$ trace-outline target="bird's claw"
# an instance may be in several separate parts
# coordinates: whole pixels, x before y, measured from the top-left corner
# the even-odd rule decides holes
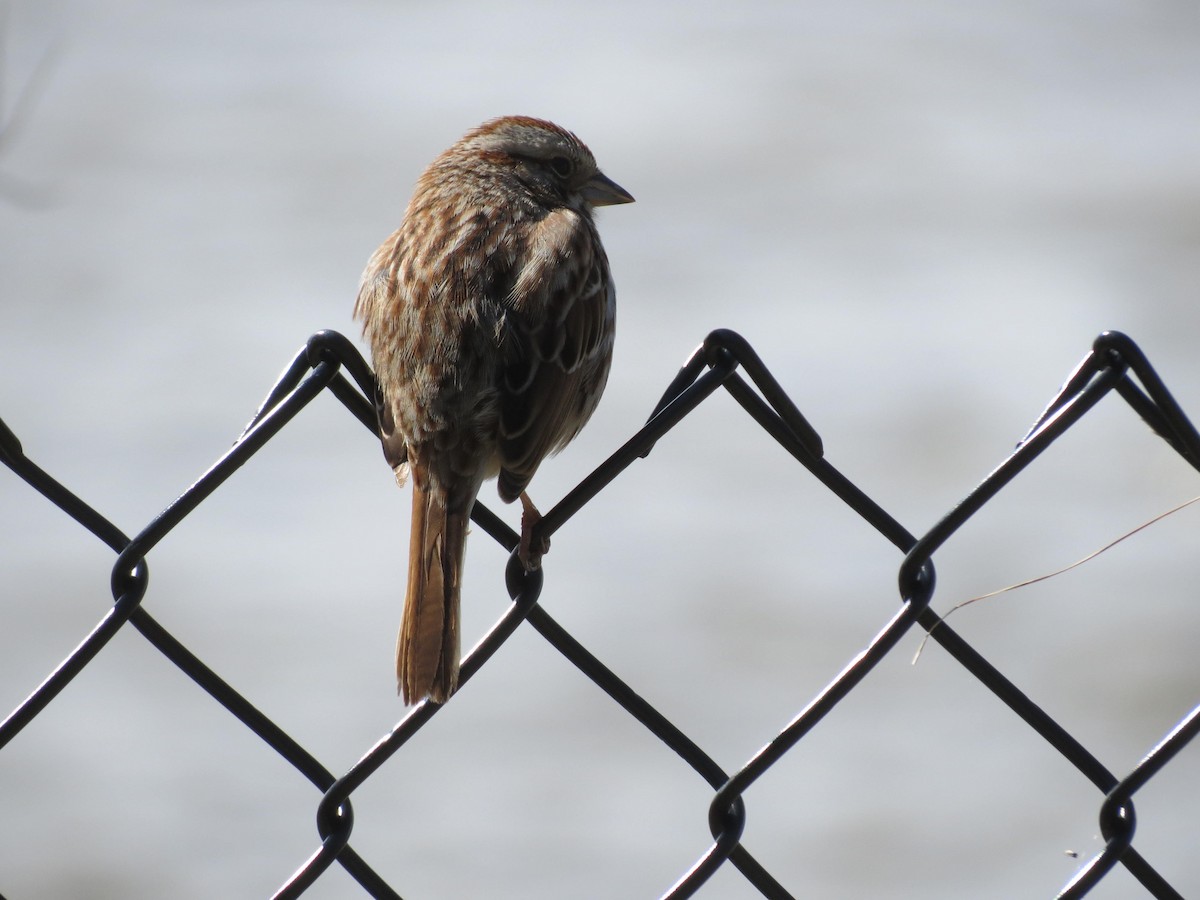
[[[518,557],[526,571],[535,571],[540,569],[542,556],[550,550],[550,539],[546,536],[534,541],[532,532],[537,523],[543,518],[526,493],[522,491],[520,498],[523,508],[521,524],[521,535],[518,550]]]

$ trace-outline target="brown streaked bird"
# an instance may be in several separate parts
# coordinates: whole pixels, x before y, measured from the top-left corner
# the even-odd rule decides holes
[[[407,590],[397,649],[398,690],[407,705],[427,697],[442,703],[455,691],[458,677],[461,578],[470,511],[484,480],[498,476],[498,492],[505,503],[521,498],[523,508],[520,559],[527,569],[537,568],[545,548],[531,546],[530,530],[539,516],[524,491],[543,459],[564,447],[586,423],[599,401],[610,368],[615,328],[615,291],[592,213],[593,207],[634,202],[631,195],[599,171],[591,151],[573,134],[545,120],[518,116],[493,119],[468,133],[431,163],[418,181],[401,225],[373,255],[364,271],[354,312],[370,345],[379,386],[378,411],[385,456],[401,485],[411,476],[413,497]]]

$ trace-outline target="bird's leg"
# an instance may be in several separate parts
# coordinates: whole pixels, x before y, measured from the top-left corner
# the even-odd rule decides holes
[[[541,558],[549,549],[550,543],[549,538],[542,538],[537,541],[535,547],[532,535],[532,529],[541,520],[542,516],[530,499],[527,493],[523,491],[520,495],[520,500],[523,508],[521,524],[521,535],[518,554],[522,564],[526,571],[534,571],[540,568]]]

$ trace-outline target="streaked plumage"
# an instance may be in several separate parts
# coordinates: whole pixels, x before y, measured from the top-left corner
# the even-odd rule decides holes
[[[588,148],[574,135],[549,122],[526,117],[504,117],[475,128],[433,161],[419,180],[401,225],[371,257],[362,278],[355,311],[370,345],[381,393],[379,413],[384,452],[402,484],[411,475],[413,507],[407,594],[397,650],[397,684],[406,704],[428,697],[444,703],[458,684],[460,578],[469,513],[484,480],[498,476],[498,492],[506,503],[521,497],[542,460],[568,443],[591,417],[603,390],[611,361],[615,322],[615,295],[605,254],[592,219],[592,206],[632,202],[633,197],[600,173]],[[537,553],[529,553],[526,566],[537,566]]]

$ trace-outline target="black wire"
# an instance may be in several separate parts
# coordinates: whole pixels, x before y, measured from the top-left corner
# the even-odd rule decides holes
[[[1013,451],[968,495],[922,536],[915,536],[830,463],[822,439],[742,336],[724,329],[711,332],[675,375],[644,426],[554,506],[535,528],[534,539],[549,537],[722,386],[781,447],[903,554],[898,573],[899,607],[836,676],[739,769],[727,771],[557,623],[539,603],[544,574],[524,571],[515,552],[519,536],[480,502],[471,513],[475,523],[511,553],[504,581],[512,603],[462,663],[459,686],[465,685],[523,623],[527,623],[595,685],[697,773],[713,790],[708,823],[713,839],[663,896],[673,898],[693,897],[728,860],[762,896],[787,900],[793,896],[742,843],[749,816],[742,794],[784,756],[857,687],[915,623],[1099,790],[1098,818],[1105,845],[1057,895],[1064,898],[1081,898],[1120,863],[1153,898],[1181,897],[1133,846],[1137,820],[1132,797],[1200,733],[1200,705],[1165,735],[1138,765],[1119,778],[929,608],[937,586],[932,557],[959,529],[1110,393],[1119,397],[1191,466],[1200,470],[1200,436],[1138,346],[1121,332],[1103,332]],[[318,846],[283,884],[276,897],[300,897],[335,861],[372,897],[399,898],[399,894],[348,845],[355,822],[350,798],[442,709],[430,701],[414,708],[340,777],[335,775],[141,608],[149,586],[148,556],[153,548],[326,389],[366,428],[377,435],[377,385],[369,366],[345,336],[324,330],[312,336],[289,363],[234,445],[206,472],[132,539],[29,459],[13,429],[0,420],[0,462],[118,554],[110,576],[113,604],[75,648],[0,725],[1,750],[51,703],[127,623],[316,788]]]

